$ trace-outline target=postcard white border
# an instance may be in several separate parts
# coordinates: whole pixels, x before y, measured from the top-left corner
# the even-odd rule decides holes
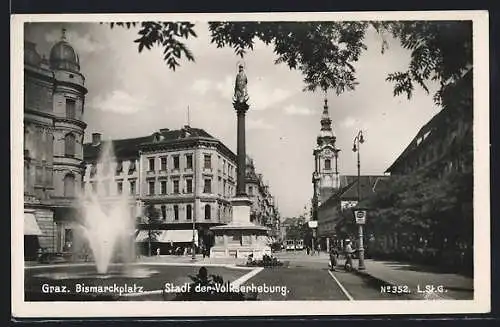
[[[489,31],[487,11],[427,11],[423,12],[355,12],[323,13],[271,13],[193,14],[61,14],[39,15],[12,15],[11,20],[11,174],[12,197],[11,228],[12,244],[12,315],[17,318],[46,317],[175,317],[210,316],[347,315],[485,313],[491,309],[490,262],[490,235],[489,116]],[[81,22],[140,21],[145,20],[187,20],[194,21],[227,20],[239,21],[250,20],[272,21],[365,20],[473,20],[474,71],[474,299],[466,301],[459,300],[407,301],[273,301],[241,302],[50,302],[24,302],[23,218],[23,165],[22,131],[23,123],[23,47],[24,43],[23,24],[27,22]]]

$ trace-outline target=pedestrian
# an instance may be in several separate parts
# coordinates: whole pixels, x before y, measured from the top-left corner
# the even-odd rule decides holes
[[[331,271],[335,271],[336,269],[338,253],[337,249],[335,247],[331,247],[329,255],[330,261],[330,269]]]
[[[344,269],[347,270],[351,270],[352,266],[353,268],[352,261],[352,255],[354,251],[353,251],[350,240],[346,238],[345,243],[345,247],[344,251],[346,260],[344,265]]]
[[[158,247],[156,251],[157,256],[160,256],[160,248]]]

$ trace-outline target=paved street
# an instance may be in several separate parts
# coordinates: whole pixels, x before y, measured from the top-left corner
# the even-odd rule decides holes
[[[210,274],[220,274],[227,280],[248,287],[268,287],[259,291],[258,299],[275,301],[290,300],[376,300],[447,299],[468,300],[473,299],[473,279],[455,274],[435,272],[432,268],[400,263],[369,260],[365,261],[366,271],[345,272],[342,267],[343,262],[342,258],[335,272],[328,271],[328,255],[324,253],[309,255],[302,251],[300,252],[281,252],[276,254],[284,266],[263,268],[237,268],[245,265],[245,258],[203,258],[199,256],[193,261],[191,256],[165,256],[143,257],[139,260],[144,263],[169,265],[161,268],[154,267],[162,271],[152,278],[135,280],[144,284],[144,290],[150,293],[129,300],[162,300],[161,294],[157,291],[166,281],[179,285],[189,281],[188,274],[195,274],[200,266],[206,266]],[[28,269],[27,274],[32,275],[27,286],[27,291],[41,288],[42,279],[35,277],[37,270]],[[79,271],[83,268],[78,265],[61,270],[71,273]],[[405,294],[391,292],[395,286],[406,287]],[[118,282],[125,283],[134,281],[126,278],[118,278]],[[428,287],[436,287],[432,292],[423,292]],[[87,284],[91,284],[92,280],[81,279]],[[443,290],[436,289],[443,285]]]

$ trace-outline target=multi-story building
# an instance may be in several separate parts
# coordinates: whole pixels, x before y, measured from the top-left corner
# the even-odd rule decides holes
[[[230,199],[235,195],[236,165],[236,156],[220,141],[201,129],[185,126],[179,130],[162,129],[148,136],[130,139],[113,140],[114,156],[113,162],[99,162],[99,156],[103,148],[100,134],[93,134],[93,142],[85,145],[85,161],[88,168],[84,178],[86,191],[95,190],[110,201],[122,192],[130,192],[129,204],[131,212],[135,214],[136,203],[140,201],[145,206],[153,206],[160,212],[161,222],[159,228],[163,231],[158,240],[164,243],[189,243],[192,239],[193,224],[199,239],[206,235],[210,227],[228,223],[231,218],[231,210]],[[99,175],[98,169],[111,169],[116,172],[108,180],[98,181],[95,177]],[[138,241],[145,236],[138,235]]]
[[[269,227],[271,232],[271,236],[277,238],[279,231],[279,214],[275,200],[275,199],[270,192],[269,187],[263,180],[263,175],[255,172],[256,171],[253,159],[247,156],[246,167],[246,189],[248,197],[252,200],[250,219],[252,223]]]
[[[24,44],[24,162],[25,254],[31,258],[39,248],[52,252],[62,251],[68,239],[72,238],[70,226],[75,215],[75,195],[81,184],[83,172],[83,150],[82,143],[86,126],[84,119],[84,107],[86,91],[85,84],[85,77],[80,71],[80,64],[78,55],[74,49],[66,40],[64,29],[62,39],[51,48],[49,59],[37,52],[35,44],[26,40]]]
[[[449,109],[443,109],[426,124],[422,127],[414,138],[401,154],[386,171],[392,175],[406,175],[425,170],[432,170],[434,177],[439,178],[453,171],[463,172],[472,171],[472,151],[473,147],[472,126],[472,116],[467,119],[462,119],[456,115]]]

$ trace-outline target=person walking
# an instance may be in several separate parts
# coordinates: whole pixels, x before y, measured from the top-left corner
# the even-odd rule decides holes
[[[337,263],[338,252],[336,248],[332,246],[330,250],[329,256],[330,262],[330,270],[332,271],[336,271],[336,267]]]
[[[345,259],[344,269],[347,270],[351,270],[353,266],[352,257],[354,250],[352,249],[351,242],[348,238],[346,241],[345,239],[345,247],[344,251],[346,260]]]

